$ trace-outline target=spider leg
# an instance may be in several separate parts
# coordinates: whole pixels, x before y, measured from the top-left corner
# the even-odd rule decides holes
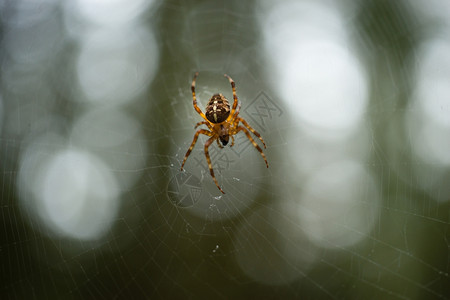
[[[231,77],[226,74],[224,74],[224,78],[225,76],[229,81],[231,85],[233,93],[233,96],[234,100],[232,108],[229,116],[228,119],[229,121],[233,116],[234,118],[236,107],[237,109],[238,99],[236,94],[235,83]]]
[[[266,147],[266,145],[263,139],[259,133],[255,130],[242,118],[238,117],[237,119],[238,123],[239,121],[243,123],[246,128],[250,130],[254,135],[258,137],[263,144],[265,149]]]
[[[219,139],[216,139],[217,145],[221,148],[225,148],[219,143]]]
[[[264,160],[268,169],[268,163],[265,154],[264,155],[263,151],[257,144],[251,136],[249,132],[245,127],[241,126],[239,126],[236,131],[237,134],[239,131],[243,131],[246,135],[247,137],[253,145],[260,153]]]
[[[231,135],[232,142],[230,146],[231,147],[233,147],[235,143],[235,140],[234,135]]]
[[[198,126],[203,125],[203,124],[208,126],[208,128],[210,128],[209,123],[210,122],[204,121],[200,121],[202,122],[198,122],[195,126],[194,128],[195,130]]]
[[[221,188],[218,183],[217,179],[215,177],[211,162],[211,161],[208,150],[209,147],[214,141],[218,137],[213,136],[212,137],[208,139],[204,146],[204,150],[210,173],[216,185],[220,191],[224,194],[226,193],[221,189]]]
[[[198,76],[198,72],[196,72],[193,79],[191,86],[192,95],[193,99],[193,104],[194,108],[201,117],[206,121],[207,121],[207,119],[205,115],[198,106],[197,103],[196,95],[195,90],[195,86],[196,80]]]
[[[195,134],[192,142],[184,157],[183,162],[181,166],[181,172],[183,169],[183,167],[187,159],[195,145],[197,141],[198,137],[200,134],[204,134],[208,136],[212,136],[212,134],[210,131],[203,129],[199,129]]]
[[[234,115],[231,120],[230,122],[234,122],[238,117],[239,112],[241,107],[241,105],[240,103],[235,111]]]

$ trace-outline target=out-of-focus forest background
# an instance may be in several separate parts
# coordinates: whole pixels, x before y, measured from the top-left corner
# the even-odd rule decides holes
[[[70,0],[0,0],[0,237],[1,299],[137,299],[144,298],[183,299],[240,298],[446,299],[450,297],[450,4],[447,0],[413,1],[290,1]],[[203,149],[206,138],[201,136],[182,172],[179,167],[195,133],[194,125],[203,119],[193,109],[190,85],[197,70],[197,97],[202,111],[211,95],[220,93],[233,100],[230,84],[222,75],[227,72],[235,81],[242,117],[264,137],[269,169],[243,133],[237,134],[235,146],[220,149],[215,143],[209,148],[216,176],[226,194],[221,194],[210,176]]]

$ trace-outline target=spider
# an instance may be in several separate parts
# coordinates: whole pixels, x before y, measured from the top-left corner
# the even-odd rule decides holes
[[[260,147],[254,140],[250,134],[249,131],[259,138],[265,149],[266,145],[260,134],[249,125],[244,119],[239,116],[240,104],[238,107],[238,99],[236,94],[235,83],[231,77],[226,74],[223,75],[229,80],[232,88],[234,101],[231,110],[228,100],[221,94],[214,94],[210,99],[206,107],[205,115],[198,106],[195,91],[195,85],[198,74],[196,71],[191,86],[194,110],[205,120],[196,124],[194,129],[201,125],[206,125],[209,130],[203,129],[196,130],[192,143],[187,151],[181,166],[181,170],[195,145],[200,134],[206,135],[210,137],[204,145],[204,151],[210,172],[210,174],[219,190],[224,194],[226,194],[219,185],[213,170],[208,150],[211,144],[216,141],[218,146],[222,148],[228,144],[230,136],[232,141],[230,147],[234,146],[234,136],[242,130],[252,144],[259,152],[263,158],[268,169],[268,163],[265,155]],[[244,126],[239,125],[241,122]],[[219,139],[222,144],[219,143]]]

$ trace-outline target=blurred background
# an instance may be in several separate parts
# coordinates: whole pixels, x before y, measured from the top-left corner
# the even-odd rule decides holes
[[[446,0],[377,1],[373,0],[336,1],[322,0],[244,1],[136,0],[0,0],[0,179],[1,299],[122,299],[160,298],[171,299],[241,298],[450,299],[450,3]],[[269,168],[243,133],[237,134],[235,146],[220,149],[215,143],[209,148],[216,176],[226,194],[222,195],[210,177],[203,150],[206,139],[201,136],[182,173],[179,168],[201,118],[193,109],[190,88],[194,73],[198,70],[197,96],[201,110],[215,92],[233,100],[231,88],[223,73],[234,78],[241,107],[240,115],[264,137]]]

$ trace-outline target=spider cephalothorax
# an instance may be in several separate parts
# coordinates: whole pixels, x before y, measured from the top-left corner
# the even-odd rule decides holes
[[[204,150],[210,173],[216,185],[223,194],[224,192],[220,187],[214,174],[208,150],[209,147],[215,140],[221,148],[228,144],[230,135],[232,140],[231,146],[234,146],[234,137],[238,132],[243,131],[252,144],[260,153],[268,168],[268,163],[264,153],[250,135],[249,131],[259,138],[265,149],[266,146],[264,141],[258,132],[257,132],[242,118],[238,116],[240,108],[237,98],[234,81],[228,75],[224,75],[229,81],[232,87],[234,101],[231,110],[228,100],[221,94],[214,94],[209,101],[206,107],[205,115],[198,106],[195,91],[195,85],[198,72],[196,72],[191,87],[194,108],[197,112],[204,120],[196,124],[195,128],[201,125],[206,125],[209,130],[203,129],[199,129],[195,134],[192,143],[185,156],[181,167],[181,171],[186,161],[197,141],[199,134],[203,134],[210,137],[204,145]],[[241,122],[244,126],[239,125]],[[222,144],[219,144],[219,139]]]

